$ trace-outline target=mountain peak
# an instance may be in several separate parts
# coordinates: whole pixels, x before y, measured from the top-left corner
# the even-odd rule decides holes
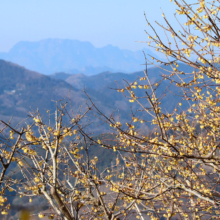
[[[118,72],[116,71],[129,72],[134,72],[142,69],[141,65],[145,62],[144,56],[142,51],[137,51],[135,52],[127,50],[122,50],[115,46],[110,45],[100,48],[96,48],[89,42],[76,40],[52,38],[49,38],[34,42],[24,41],[19,42],[7,53],[0,53],[0,59],[8,60],[35,71],[46,74],[51,74],[57,72],[72,72],[69,70],[74,70],[74,73],[84,73],[90,75],[105,71]]]

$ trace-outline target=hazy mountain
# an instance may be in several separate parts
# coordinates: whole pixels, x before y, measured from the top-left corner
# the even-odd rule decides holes
[[[140,82],[137,78],[145,76],[143,71],[138,71],[140,72],[135,72],[131,74],[127,74],[119,72],[117,73],[104,72],[96,75],[91,76],[87,76],[83,74],[75,74],[70,76],[65,80],[75,88],[80,89],[86,88],[85,90],[91,89],[97,91],[101,96],[107,97],[108,102],[116,109],[121,109],[125,111],[127,115],[130,113],[130,107],[132,106],[133,110],[137,109],[137,105],[134,104],[130,106],[128,101],[122,94],[117,92],[117,88],[124,88],[127,84],[135,81]],[[182,94],[182,90],[174,86],[169,84],[171,83],[167,80],[162,82],[155,93],[159,96],[169,87],[169,89],[172,93],[168,92],[161,102],[162,102],[161,107],[169,111],[175,108],[176,103],[181,99],[180,94]],[[148,75],[152,83],[161,79],[161,74],[170,74],[164,70],[172,71],[171,66],[162,66],[165,70],[158,67],[153,67],[148,69]],[[192,67],[180,63],[178,69],[179,71],[183,71],[189,73],[193,71]],[[143,89],[136,89],[135,94],[142,97],[146,96]],[[145,99],[140,100],[144,106],[148,106],[148,101]],[[141,84],[149,84],[145,81],[141,81]],[[169,100],[173,100],[172,102]]]
[[[72,74],[63,72],[59,72],[49,75],[51,78],[64,80],[64,81],[71,76],[72,76]]]
[[[47,76],[45,76],[36,72],[30,71],[24,68],[12,63],[6,61],[0,60],[0,79],[1,77],[0,86],[0,107],[1,105],[0,113],[1,115],[23,117],[27,115],[31,108],[35,110],[38,108],[44,110],[48,109],[49,110],[54,107],[54,103],[48,100],[57,100],[63,98],[68,94],[69,88],[69,84],[64,81],[58,81]],[[78,93],[77,99],[81,99],[82,95],[79,91],[73,88],[72,91]]]
[[[0,60],[0,79],[1,77],[0,86],[0,120],[8,120],[12,116],[14,117],[14,121],[18,122],[25,118],[29,113],[37,110],[38,108],[44,118],[47,115],[46,111],[49,110],[54,112],[55,108],[55,101],[63,99],[63,102],[70,102],[74,113],[75,114],[81,110],[85,110],[86,106],[85,102],[89,103],[87,97],[83,91],[74,87],[62,80],[52,78],[26,69],[16,64],[4,60]],[[108,97],[108,92],[104,93],[91,88],[87,88],[86,91],[101,111],[110,116],[110,115],[114,110],[118,109],[122,115],[122,120],[126,120],[127,115],[123,109],[125,105],[117,106],[116,101]],[[98,127],[92,129],[96,130],[99,129]],[[95,122],[97,119],[91,119]]]
[[[63,102],[71,100],[73,111],[76,113],[81,105],[82,110],[86,108],[85,102],[88,101],[87,97],[82,90],[84,88],[94,102],[103,113],[109,116],[114,112],[117,117],[120,117],[120,121],[125,122],[129,120],[132,110],[134,114],[138,108],[137,104],[128,102],[127,98],[120,92],[115,91],[119,88],[124,88],[128,82],[133,82],[139,77],[143,77],[144,75],[143,71],[137,72],[131,74],[119,73],[112,73],[106,72],[92,76],[87,76],[80,74],[71,75],[64,73],[58,73],[57,76],[67,80],[56,79],[31,71],[12,63],[0,60],[0,75],[1,79],[0,84],[0,119],[7,120],[12,116],[14,116],[17,122],[27,116],[28,112],[39,109],[42,115],[46,117],[46,110],[54,111],[55,107],[54,101],[66,98]],[[178,101],[181,97],[172,94],[180,94],[181,91],[176,87],[171,87],[168,88],[173,92],[171,93],[168,92],[162,101],[161,107],[169,111],[173,109]],[[160,79],[160,75],[164,73],[160,68],[149,68],[148,74],[152,82],[156,81]],[[168,79],[167,81],[163,81],[156,91],[157,95],[161,95],[170,85]],[[181,63],[178,69],[191,72],[192,68]],[[135,92],[136,96],[146,96],[145,91],[137,88]],[[139,100],[145,107],[149,107],[148,101],[144,99]],[[97,122],[96,117],[90,116],[93,121]],[[140,116],[144,112],[137,112]],[[93,127],[98,131],[100,127]],[[146,81],[141,81],[141,83],[146,84]],[[125,91],[124,95],[129,95]],[[150,117],[146,115],[142,117]],[[168,70],[170,67],[166,67]]]
[[[25,67],[25,68],[46,74],[51,74],[55,72],[80,73],[84,73],[88,75],[96,74],[105,71],[109,71],[114,72],[118,71],[127,72],[133,72],[144,68],[140,65],[145,63],[143,52],[139,51],[134,52],[127,50],[122,50],[117,47],[110,45],[101,48],[97,48],[88,42],[82,42],[77,40],[59,39],[47,39],[36,42],[32,42],[22,41],[13,46],[8,53],[0,53],[0,58],[8,61],[13,62]],[[151,51],[145,49],[145,53],[153,55]]]
[[[143,71],[140,71],[129,74],[128,74],[121,72],[113,73],[109,72],[105,72],[91,76],[87,76],[83,74],[76,74],[68,75],[65,73],[60,73],[59,76],[60,79],[63,79],[74,87],[80,89],[86,88],[90,88],[98,90],[109,87],[112,88],[116,88],[118,83],[119,84],[126,84],[126,80],[128,82],[132,82],[140,77],[144,77],[144,73]],[[167,74],[167,72],[157,67],[151,67],[153,68],[148,68],[148,75],[151,81],[159,80],[157,79],[163,74]],[[180,63],[178,69],[178,70],[187,72],[191,72],[192,71],[192,67],[185,65]],[[169,66],[162,66],[162,68],[167,70],[172,71],[171,67]],[[50,75],[53,77],[55,76]]]

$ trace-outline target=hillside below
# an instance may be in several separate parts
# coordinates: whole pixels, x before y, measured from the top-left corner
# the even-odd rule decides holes
[[[31,71],[13,63],[2,60],[0,60],[0,75],[1,79],[0,84],[0,120],[8,120],[12,115],[17,123],[29,115],[29,113],[37,110],[38,109],[43,116],[46,117],[46,111],[54,112],[55,108],[55,101],[62,100],[63,104],[65,102],[71,103],[71,106],[73,114],[77,114],[81,113],[87,109],[87,104],[91,104],[87,96],[83,90],[85,90],[97,107],[105,114],[110,117],[114,115],[115,120],[119,120],[124,123],[130,120],[131,115],[135,114],[147,120],[150,120],[149,115],[137,110],[140,108],[136,103],[131,103],[128,101],[129,95],[126,91],[123,95],[121,92],[117,92],[118,89],[122,89],[130,83],[135,81],[139,82],[139,77],[145,76],[143,71],[127,74],[121,72],[115,73],[106,72],[91,76],[87,76],[83,74],[74,74],[70,75],[65,73],[59,73],[55,79],[53,74],[51,77],[43,75],[39,73]],[[176,107],[173,105],[179,101],[182,98],[177,95],[181,92],[175,87],[170,86],[169,81],[164,81],[158,86],[157,93],[158,96],[162,95],[167,88],[172,91],[172,93],[168,92],[161,102],[161,107],[168,111],[169,111]],[[148,74],[152,83],[160,80],[164,71],[157,67],[148,69]],[[179,70],[189,72],[193,69],[187,65],[179,64]],[[135,94],[141,97],[145,97],[146,95],[143,89],[138,89],[137,87]],[[99,120],[91,114],[89,117],[91,121],[97,125]],[[145,98],[140,100],[143,106],[149,107],[148,100]],[[99,132],[103,131],[101,128],[93,126],[92,130]],[[143,85],[147,83],[146,80]],[[173,102],[169,100],[175,100]]]

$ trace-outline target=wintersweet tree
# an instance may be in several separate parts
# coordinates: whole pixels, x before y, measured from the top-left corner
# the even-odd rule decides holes
[[[198,0],[194,1],[174,0],[177,9],[175,15],[178,22],[178,16],[185,16],[185,24],[179,23],[179,29],[174,29],[167,19],[165,14],[161,14],[164,18],[164,24],[157,23],[167,37],[167,43],[158,35],[155,27],[145,18],[150,29],[146,31],[149,39],[148,45],[166,56],[167,61],[159,60],[152,56],[146,63],[160,66],[163,71],[159,82],[151,82],[146,69],[145,76],[119,90],[128,98],[129,102],[140,105],[140,111],[150,115],[151,120],[145,118],[139,114],[132,117],[131,122],[127,122],[127,129],[115,122],[110,118],[106,118],[102,115],[110,125],[118,134],[118,144],[112,147],[116,152],[125,152],[120,158],[121,163],[124,168],[119,175],[123,177],[123,181],[114,181],[107,183],[117,185],[116,191],[124,194],[124,199],[129,205],[133,202],[137,205],[140,211],[136,217],[146,219],[145,213],[153,219],[160,219],[164,217],[168,219],[218,219],[220,212],[220,184],[219,180],[220,164],[220,132],[220,111],[219,100],[220,90],[219,51],[220,41],[219,16],[220,4],[218,0],[210,1]],[[165,95],[169,95],[170,103],[175,102],[176,106],[170,112],[160,106]],[[149,127],[151,132],[147,134],[139,129],[141,122]],[[191,67],[192,71],[186,72],[178,68],[181,63]],[[163,88],[164,93],[158,92],[165,81],[168,86]],[[112,146],[102,143],[105,148]],[[139,89],[144,91],[140,95]]]
[[[61,104],[59,107],[58,103],[55,114],[48,112],[48,119],[43,119],[38,111],[30,116],[34,123],[28,124],[23,130],[23,135],[19,135],[19,154],[16,172],[17,181],[15,185],[9,187],[21,197],[27,198],[34,208],[32,215],[39,218],[58,219],[72,220],[81,219],[117,219],[128,212],[132,215],[140,212],[139,208],[135,205],[136,201],[127,204],[126,199],[122,193],[117,191],[118,185],[112,182],[111,179],[117,180],[121,168],[118,167],[120,162],[118,157],[113,163],[101,170],[97,164],[100,159],[96,156],[91,157],[89,153],[90,148],[95,147],[98,149],[97,145],[101,144],[102,138],[94,138],[85,131],[88,123],[85,119],[87,115],[92,109],[93,105],[89,106],[87,110],[81,114],[72,115],[67,110],[66,105]],[[37,206],[41,205],[45,206],[41,212],[36,212]],[[39,205],[39,201],[44,202]],[[133,205],[136,209],[131,209]],[[123,178],[123,174],[120,178]],[[43,200],[38,199],[43,198]]]
[[[7,215],[8,213],[8,209],[10,209],[10,204],[7,200],[7,196],[8,192],[12,192],[13,191],[13,187],[17,184],[17,180],[15,176],[15,172],[13,172],[11,168],[17,166],[15,165],[21,163],[20,158],[20,154],[19,152],[23,146],[22,145],[21,140],[23,133],[24,135],[24,131],[23,129],[19,130],[13,128],[8,124],[2,121],[1,120],[0,126],[1,124],[0,137],[0,207],[0,214],[3,215]]]
[[[100,174],[96,166],[98,159],[97,157],[91,158],[88,153],[89,146],[91,145],[83,132],[84,123],[82,122],[87,113],[90,111],[90,107],[81,115],[70,116],[66,109],[66,105],[61,105],[59,109],[57,105],[54,121],[51,115],[49,121],[43,121],[39,112],[32,115],[33,123],[25,128],[25,135],[22,139],[23,146],[21,149],[23,157],[20,160],[19,166],[20,180],[13,190],[17,192],[20,196],[29,198],[29,202],[32,202],[32,198],[41,197],[48,202],[49,208],[46,212],[35,213],[39,218],[58,219],[85,219],[98,216],[106,216],[110,215],[107,208],[108,202],[113,202],[117,196],[112,196],[106,199],[105,187],[102,187],[105,179],[104,174]]]
[[[220,111],[219,101],[220,87],[219,55],[218,50],[220,45],[219,20],[220,1],[216,0],[210,2],[198,0],[187,2],[183,0],[175,1],[177,9],[175,16],[178,22],[178,16],[185,16],[185,22],[180,24],[179,29],[175,30],[163,14],[165,24],[157,23],[167,37],[167,43],[158,35],[155,27],[146,19],[149,28],[146,32],[149,39],[148,44],[158,52],[163,54],[168,58],[166,62],[153,57],[146,59],[147,64],[153,64],[160,67],[162,71],[160,78],[157,82],[151,81],[146,68],[144,76],[131,83],[126,82],[125,87],[116,89],[126,97],[131,104],[141,106],[135,115],[133,111],[131,119],[125,124],[105,115],[92,103],[86,112],[78,116],[70,116],[63,105],[56,110],[54,123],[46,121],[38,114],[32,116],[34,123],[26,127],[23,134],[12,128],[8,127],[13,132],[17,132],[16,136],[19,144],[11,144],[11,153],[6,153],[11,161],[16,160],[20,174],[18,181],[10,181],[10,188],[19,194],[30,198],[35,197],[42,197],[48,202],[50,209],[37,214],[40,218],[47,217],[51,219],[129,219],[133,218],[142,219],[219,219],[220,209],[220,189],[219,185],[220,159],[219,145]],[[103,139],[94,137],[86,131],[85,115],[92,110],[96,111],[98,117],[108,123],[113,133],[114,145]],[[110,149],[118,154],[113,164],[102,171],[98,169],[97,164],[102,158],[90,157],[88,149],[94,145]],[[181,62],[190,67],[188,72],[180,69]],[[11,156],[16,146],[20,147],[15,158]],[[168,108],[164,108],[165,96],[169,97]],[[150,132],[146,132],[141,125],[149,128]]]

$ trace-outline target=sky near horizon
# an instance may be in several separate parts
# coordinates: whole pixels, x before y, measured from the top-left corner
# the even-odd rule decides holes
[[[138,50],[148,47],[146,44],[135,42],[136,41],[144,41],[148,39],[144,31],[148,29],[144,16],[144,11],[150,22],[154,23],[154,21],[163,22],[161,8],[169,20],[173,21],[176,6],[168,0],[138,0],[134,1],[124,0],[57,0],[9,0],[7,1],[0,1],[0,9],[1,7],[0,18],[1,21],[0,26],[0,52],[6,52],[19,41],[38,41],[42,39],[49,38],[75,39],[82,41],[88,41],[97,47],[102,47],[109,44],[120,47],[121,49]],[[158,32],[163,35],[163,31]]]

